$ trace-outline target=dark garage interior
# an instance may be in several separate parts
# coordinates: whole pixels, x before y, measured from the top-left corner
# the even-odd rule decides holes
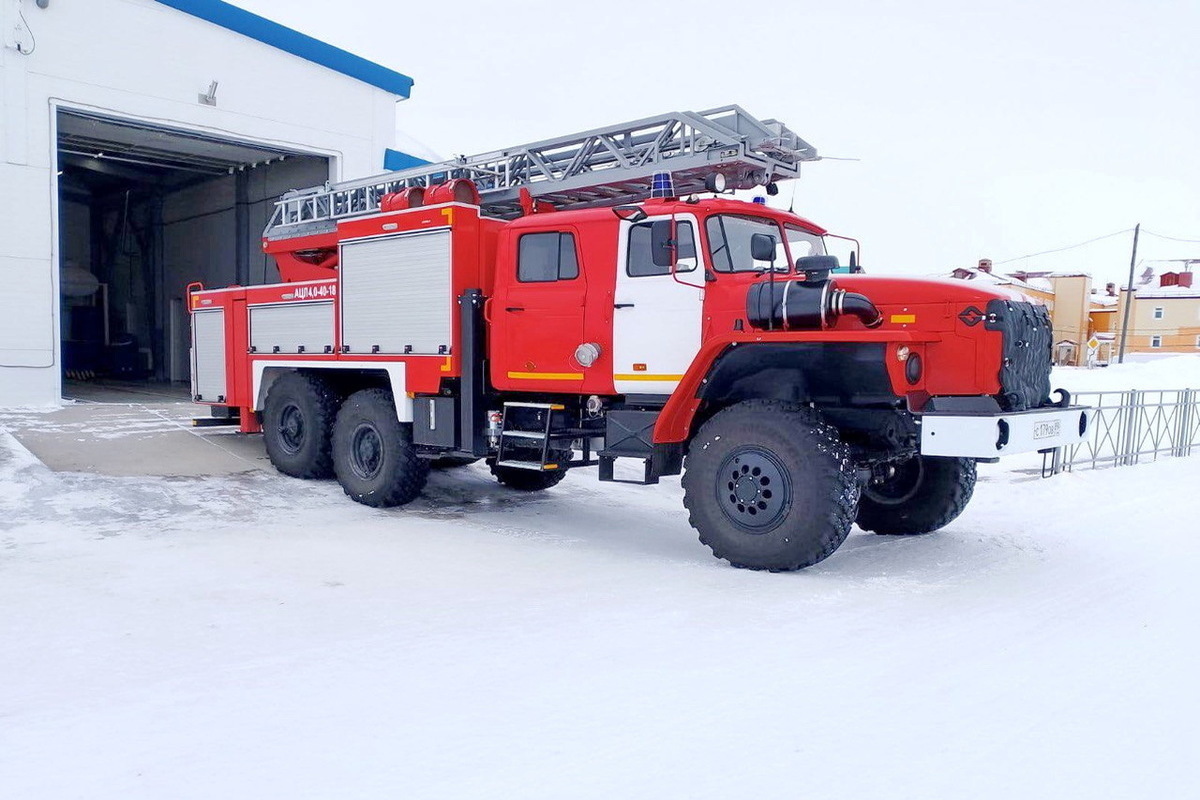
[[[330,159],[277,148],[228,141],[177,130],[73,112],[58,112],[58,166],[62,360],[64,378],[77,387],[79,382],[146,381],[163,384],[190,380],[189,328],[184,295],[187,284],[198,280],[208,287],[268,283],[279,279],[272,263],[261,251],[261,233],[279,195],[288,190],[322,183],[330,177]]]

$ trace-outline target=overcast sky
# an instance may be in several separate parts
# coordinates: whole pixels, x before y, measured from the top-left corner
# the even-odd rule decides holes
[[[773,2],[481,2],[411,3],[394,0],[233,0],[236,4],[405,73],[416,80],[411,99],[398,105],[399,128],[444,156],[479,152],[674,110],[701,110],[735,102],[760,118],[778,117],[825,155],[862,160],[816,162],[796,184],[796,211],[831,229],[861,239],[869,272],[933,273],[988,257],[998,261],[1083,241],[1141,224],[1154,233],[1200,240],[1200,2],[1017,0],[1001,3],[965,3],[960,0]],[[1006,264],[1003,268],[1088,269],[1100,280],[1114,280],[1128,269],[1131,233],[1065,253]],[[1200,258],[1200,243],[1178,243],[1143,235],[1138,259]],[[774,202],[786,206],[793,188],[786,184]]]

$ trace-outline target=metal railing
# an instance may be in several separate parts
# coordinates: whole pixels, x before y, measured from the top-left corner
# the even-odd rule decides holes
[[[1200,453],[1200,389],[1136,390],[1081,393],[1073,395],[1073,402],[1095,409],[1088,438],[1080,444],[1058,449],[1049,454],[1043,474],[1047,476],[1065,471],[1113,466],[1125,466],[1156,460],[1160,456],[1186,456]]]

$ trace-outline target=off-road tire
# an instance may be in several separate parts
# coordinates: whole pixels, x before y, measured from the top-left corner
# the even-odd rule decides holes
[[[555,486],[565,478],[567,470],[563,469],[548,471],[536,471],[496,465],[493,461],[489,460],[489,468],[492,474],[501,484],[518,491],[529,492],[541,491]],[[554,451],[552,456],[561,459],[570,460],[572,453],[561,451]],[[540,453],[535,456],[531,455],[529,460],[540,460]]]
[[[747,401],[724,409],[707,421],[690,443],[683,479],[684,503],[701,542],[711,548],[714,554],[740,568],[788,572],[813,565],[830,556],[848,536],[858,502],[859,484],[848,446],[841,441],[835,428],[822,421],[818,413],[810,408],[777,401]]]
[[[429,462],[418,455],[412,441],[412,425],[398,422],[392,392],[376,388],[362,390],[350,396],[339,410],[333,432],[333,462],[337,478],[347,495],[355,501],[374,507],[388,507],[402,505],[414,500],[424,488],[429,472]]]
[[[864,487],[855,522],[864,530],[887,535],[917,535],[935,531],[945,526],[960,515],[971,499],[976,482],[976,464],[972,459],[916,456],[897,466],[897,474],[886,483]]]
[[[288,372],[277,378],[269,387],[264,406],[262,422],[264,441],[268,457],[278,471],[291,476],[308,479],[326,479],[334,475],[331,448],[331,434],[341,398],[325,381],[318,377],[297,372]]]

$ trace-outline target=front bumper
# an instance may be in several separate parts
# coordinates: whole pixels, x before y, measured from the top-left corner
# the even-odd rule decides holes
[[[923,455],[988,459],[1014,454],[1068,446],[1082,442],[1090,430],[1094,409],[1082,406],[1067,406],[998,414],[973,415],[930,413],[920,416],[920,450]]]

